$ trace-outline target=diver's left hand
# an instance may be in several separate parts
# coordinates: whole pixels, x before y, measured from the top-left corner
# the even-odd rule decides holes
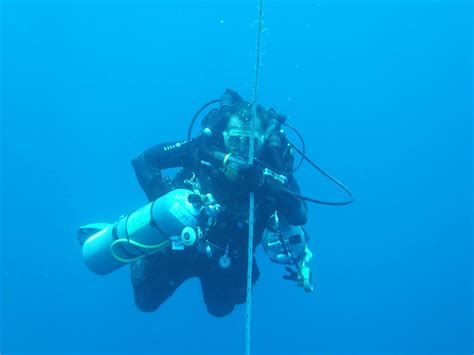
[[[288,275],[283,275],[283,279],[294,281],[297,283],[297,286],[303,287],[306,293],[312,292],[314,288],[311,284],[312,274],[310,268],[306,266],[301,266],[299,272],[298,271],[294,271],[293,269],[289,267],[285,267],[285,269],[288,273]]]

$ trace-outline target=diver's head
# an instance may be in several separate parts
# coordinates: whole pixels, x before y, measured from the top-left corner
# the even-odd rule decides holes
[[[222,133],[223,137],[224,145],[230,153],[244,157],[249,157],[250,140],[253,139],[254,143],[254,150],[255,156],[259,154],[264,146],[266,138],[267,121],[265,116],[266,112],[261,106],[257,106],[257,114],[254,133],[252,130],[252,106],[251,102],[239,101],[229,108],[227,122]]]
[[[280,129],[283,116],[277,114],[274,109],[265,110],[262,106],[257,105],[255,128],[252,133],[252,106],[251,102],[244,101],[238,93],[227,88],[220,100],[220,108],[211,110],[201,122],[201,131],[206,143],[225,149],[229,153],[248,158],[251,139],[254,143],[254,154],[257,156],[261,154],[268,138]]]

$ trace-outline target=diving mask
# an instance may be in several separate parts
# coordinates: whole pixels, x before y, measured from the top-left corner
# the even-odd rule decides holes
[[[253,137],[254,145],[254,152],[257,153],[260,151],[264,144],[265,139],[264,135],[257,132],[253,135],[251,130],[233,129],[229,130],[225,130],[223,133],[224,144],[230,153],[242,156],[248,156],[250,147],[250,141]]]

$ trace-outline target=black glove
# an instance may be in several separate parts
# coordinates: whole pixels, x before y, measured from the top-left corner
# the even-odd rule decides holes
[[[308,266],[303,266],[301,270],[300,269],[301,274],[297,271],[295,271],[289,267],[285,267],[285,268],[289,275],[285,275],[284,274],[283,279],[287,280],[294,281],[298,284],[297,285],[304,288],[305,292],[311,292],[313,291],[313,287],[311,284],[312,275],[311,271]]]
[[[285,186],[279,181],[270,176],[266,175],[264,180],[263,189],[266,193],[274,196],[280,194],[285,188]]]
[[[238,171],[239,175],[239,183],[245,191],[250,192],[254,192],[260,188],[263,184],[263,172],[261,168],[257,166],[248,164],[244,164],[239,167]]]
[[[287,275],[283,275],[283,279],[291,281],[295,281],[295,283],[298,279],[298,273],[299,272],[295,271],[289,267],[285,267],[285,269],[288,273]]]

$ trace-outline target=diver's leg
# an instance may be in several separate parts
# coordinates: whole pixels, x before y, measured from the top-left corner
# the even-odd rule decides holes
[[[195,276],[192,266],[192,256],[183,251],[171,251],[165,254],[158,253],[139,260],[135,262],[131,265],[131,278],[136,306],[143,312],[152,312],[158,309],[174,292],[186,279]]]
[[[245,303],[246,299],[247,277],[247,265],[243,263],[233,264],[227,269],[221,268],[215,261],[209,260],[208,267],[199,275],[205,304],[209,313],[217,317],[223,317],[231,313],[236,305]],[[253,262],[252,285],[254,285],[258,279],[260,274],[255,258]]]

